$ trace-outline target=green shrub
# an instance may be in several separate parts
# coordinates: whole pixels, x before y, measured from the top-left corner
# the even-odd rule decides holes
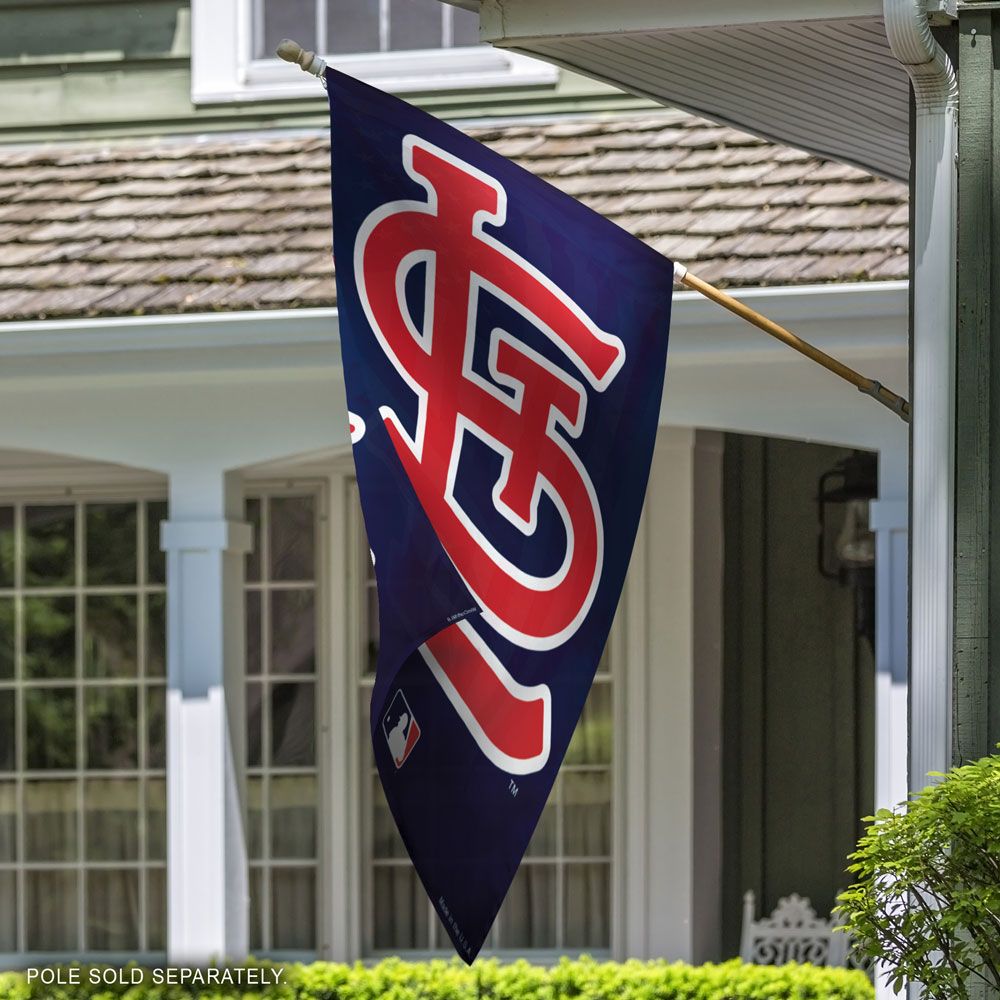
[[[717,965],[690,966],[680,963],[626,961],[599,963],[587,958],[575,962],[565,959],[550,969],[520,961],[504,965],[488,959],[468,968],[457,960],[410,963],[393,958],[372,966],[334,964],[286,965],[280,985],[260,989],[211,986],[200,990],[176,985],[155,985],[147,969],[141,985],[89,986],[89,972],[99,966],[79,966],[80,986],[46,986],[27,980],[25,973],[0,973],[0,1000],[187,1000],[196,996],[204,1000],[443,1000],[873,1000],[872,986],[864,974],[846,970],[792,964],[780,967],[746,965],[736,960]],[[254,967],[283,968],[269,963],[260,963]]]
[[[870,820],[849,868],[857,882],[840,897],[840,909],[859,951],[885,963],[892,970],[892,985],[897,991],[906,980],[922,984],[926,996],[941,1000],[966,1000],[984,985],[1000,991],[1000,756],[991,756],[941,775],[942,781],[925,789],[895,811],[883,810]]]

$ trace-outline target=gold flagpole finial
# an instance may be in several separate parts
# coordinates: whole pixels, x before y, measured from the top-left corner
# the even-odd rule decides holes
[[[303,70],[322,79],[326,68],[326,63],[314,51],[307,51],[298,43],[290,39],[283,39],[278,45],[276,51],[277,56],[285,61],[296,64]]]

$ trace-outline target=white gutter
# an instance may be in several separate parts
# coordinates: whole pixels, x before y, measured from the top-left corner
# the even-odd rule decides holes
[[[81,356],[168,351],[185,353],[212,350],[243,352],[253,348],[278,347],[289,353],[339,346],[339,321],[337,307],[167,314],[118,317],[68,318],[0,322],[0,360],[6,365],[18,359],[56,357],[63,359]],[[894,318],[905,313],[907,281],[852,282],[739,288],[731,294],[779,322],[790,324],[828,320]],[[730,325],[739,331],[746,346],[772,343],[766,336],[755,334],[696,291],[674,291],[671,327]],[[0,365],[0,381],[7,372]],[[885,337],[894,338],[888,329]]]
[[[957,77],[949,58],[933,38],[923,0],[884,0],[884,21],[891,50],[910,76],[916,103],[914,221],[910,244],[913,263],[913,298],[910,554],[911,559],[909,734],[909,787],[922,788],[928,771],[948,769],[952,761],[950,736],[953,600],[955,344],[956,332]]]

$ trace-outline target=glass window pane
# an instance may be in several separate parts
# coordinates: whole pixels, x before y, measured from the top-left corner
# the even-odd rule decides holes
[[[26,781],[24,787],[24,818],[25,852],[27,861],[71,861],[77,859],[77,782],[73,780],[53,781]]]
[[[72,596],[27,598],[24,602],[25,647],[24,674],[28,679],[72,678],[75,674],[76,626],[76,601]]]
[[[137,505],[133,503],[101,504],[86,504],[85,513],[86,537],[86,582],[90,585],[135,584],[137,580]]]
[[[153,868],[146,871],[147,939],[147,946],[150,951],[161,952],[166,950],[166,870],[162,868]]]
[[[374,908],[374,937],[372,948],[381,950],[426,949],[429,945],[429,905],[427,897],[411,865],[376,867],[373,874]]]
[[[14,782],[1,782],[0,787],[0,862],[15,862],[17,858],[16,826],[17,820],[17,790]]]
[[[273,58],[276,45],[284,38],[297,39],[307,50],[316,48],[317,33],[316,24],[316,0],[261,0],[262,14],[260,27],[262,34],[255,47],[255,58]]]
[[[310,951],[316,948],[316,880],[315,869],[311,867],[297,868],[275,868],[271,870],[271,915],[272,947],[276,949],[305,950]]]
[[[138,948],[139,900],[139,873],[135,870],[89,870],[86,874],[86,949],[100,951],[132,951]]]
[[[15,585],[15,563],[14,508],[7,506],[0,506],[0,587],[11,588]]]
[[[610,946],[610,863],[605,863],[567,864],[564,875],[565,895],[565,917],[564,942],[568,948],[606,948]]]
[[[0,689],[0,771],[8,772],[14,770],[16,766],[15,745],[15,691],[8,689]]]
[[[151,860],[166,860],[166,791],[165,780],[158,778],[146,780],[147,845],[146,846],[146,857]]]
[[[505,948],[551,948],[556,946],[556,869],[554,865],[543,864],[521,865],[516,875],[500,912],[499,920],[501,945]]]
[[[246,560],[245,579],[249,582],[260,582],[261,528],[261,500],[257,498],[248,498],[245,502],[245,519],[250,524],[252,531],[252,548],[245,556]]]
[[[317,854],[317,787],[315,777],[310,775],[272,776],[270,784],[271,857],[283,859],[314,859]]]
[[[444,13],[443,5],[436,0],[390,0],[389,48],[393,50],[438,49],[442,44],[442,24]]]
[[[118,686],[114,687],[93,687],[85,689],[86,765],[87,769],[135,769],[138,765],[137,730],[137,690],[133,687]]]
[[[356,0],[327,0],[327,19],[326,52],[331,55],[355,53],[376,52],[380,50],[379,11],[379,4],[375,2],[360,3]]]
[[[149,686],[146,690],[146,734],[147,738],[146,755],[146,766],[151,769],[164,769],[166,764],[166,688],[160,684]]]
[[[17,905],[16,874],[12,871],[0,871],[0,952],[11,953],[17,951],[16,921],[17,917]]]
[[[147,595],[147,642],[145,672],[148,677],[164,677],[166,673],[166,595],[161,593]]]
[[[263,858],[264,835],[263,831],[264,811],[264,782],[262,777],[249,777],[247,781],[247,842],[248,858],[257,859]]]
[[[147,562],[146,577],[147,583],[161,584],[165,583],[166,573],[165,569],[166,555],[160,546],[161,522],[168,520],[168,504],[164,501],[153,501],[146,504],[146,556]]]
[[[558,840],[557,823],[558,799],[563,778],[560,774],[556,780],[528,846],[525,855],[535,857],[552,857],[558,854]]]
[[[315,502],[312,496],[299,497],[272,497],[269,502],[271,579],[279,581],[312,581],[315,577]]]
[[[596,857],[609,856],[611,852],[611,777],[608,771],[569,772],[562,776],[564,800],[564,855],[577,857]]]
[[[262,685],[258,683],[248,683],[246,687],[247,737],[247,765],[251,767],[259,767],[262,762]]]
[[[77,936],[78,881],[76,871],[26,871],[25,876],[26,902],[26,943],[28,951],[76,951],[80,948]]]
[[[310,683],[284,683],[273,685],[271,693],[271,763],[275,766],[312,766],[315,762],[314,684]]]
[[[245,654],[246,662],[246,672],[248,676],[258,675],[262,672],[261,655],[261,608],[262,596],[260,591],[245,591],[246,644]]]
[[[139,856],[138,830],[139,826],[139,784],[137,780],[125,779],[99,779],[86,781],[84,788],[85,842],[85,859],[93,861],[137,860]]]
[[[371,777],[372,789],[372,857],[377,860],[408,857],[407,853],[389,808],[379,776],[377,774]]]
[[[252,952],[260,952],[264,946],[264,930],[263,926],[264,908],[264,883],[266,875],[265,870],[261,868],[251,868],[249,873],[250,889],[249,926],[250,948]]]
[[[564,762],[568,764],[605,764],[611,761],[612,745],[611,687],[608,682],[595,682],[590,692],[566,754]]]
[[[479,17],[477,13],[459,8],[452,8],[451,12],[452,20],[452,45],[458,47],[480,44],[479,31]]]
[[[86,597],[84,647],[84,673],[90,677],[134,677],[137,673],[137,600],[135,596],[115,595],[90,595]]]
[[[270,669],[273,674],[313,673],[315,669],[315,643],[316,635],[314,594],[312,590],[271,591],[271,656]]]
[[[25,691],[26,765],[29,770],[74,769],[77,762],[76,745],[77,733],[76,710],[76,691],[72,688],[30,688]]]
[[[16,641],[15,628],[15,604],[13,598],[0,598],[0,680],[6,680],[13,679],[15,672],[15,645]]]
[[[73,585],[75,578],[75,508],[71,505],[59,506],[30,506],[25,508],[25,582],[27,586],[54,586]]]

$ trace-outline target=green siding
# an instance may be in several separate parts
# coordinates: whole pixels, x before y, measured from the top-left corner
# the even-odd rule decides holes
[[[1000,12],[963,10],[959,16],[958,57],[959,74],[958,297],[956,378],[956,523],[953,691],[953,759],[958,764],[991,753],[1000,739],[1000,304],[1000,37]]]
[[[269,128],[313,128],[325,125],[325,104],[319,91],[315,100],[268,101],[194,106],[190,99],[190,0],[33,0],[0,0],[0,142],[19,142],[75,138]],[[490,89],[407,95],[408,99],[445,118],[485,118],[636,109],[649,104],[573,73],[563,73],[555,86]]]

